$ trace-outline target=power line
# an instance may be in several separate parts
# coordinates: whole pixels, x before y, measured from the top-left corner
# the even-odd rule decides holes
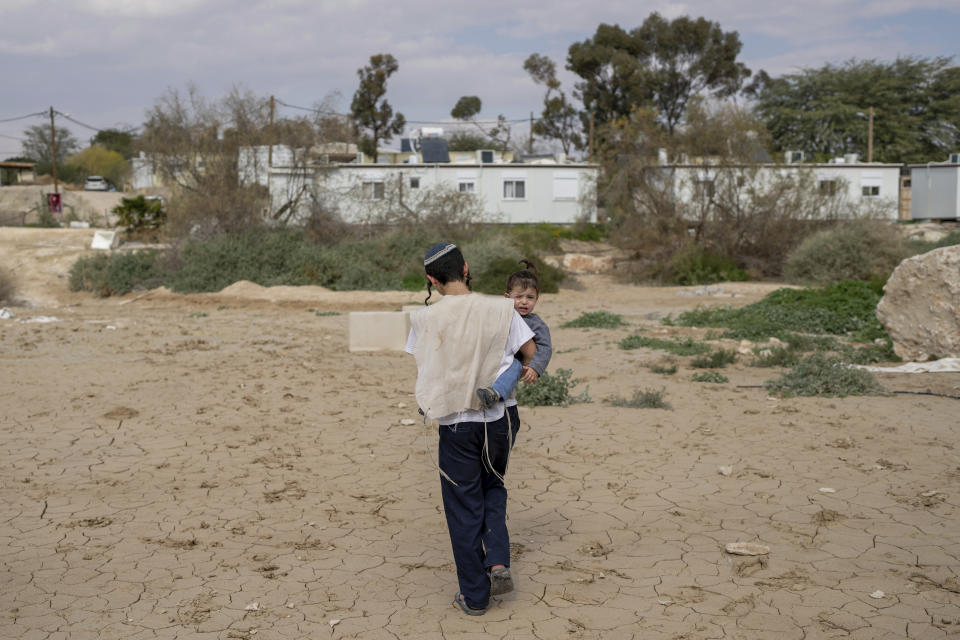
[[[498,120],[443,121],[406,120],[406,124],[435,125],[453,125],[488,124],[494,125],[502,122]],[[339,113],[334,111],[300,106],[287,103],[280,99],[275,98],[276,103],[280,105],[299,110],[327,115],[333,115],[348,118],[350,114]],[[529,122],[529,118],[519,118],[515,119],[504,119],[503,122],[512,124]]]
[[[1,134],[0,133],[0,137],[18,141],[24,141],[24,139],[17,137]]]
[[[48,114],[45,112],[37,112],[21,116],[3,119],[0,119],[0,123],[10,122],[40,116],[45,116]]]

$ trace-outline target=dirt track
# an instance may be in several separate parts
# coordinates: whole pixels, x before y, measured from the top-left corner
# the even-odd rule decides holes
[[[457,586],[439,498],[439,480],[430,460],[436,436],[399,421],[416,418],[413,360],[401,353],[348,354],[347,316],[315,313],[363,308],[395,308],[423,297],[407,293],[334,293],[319,288],[269,289],[239,284],[223,295],[180,296],[161,291],[102,300],[67,292],[64,274],[93,232],[0,229],[0,263],[16,269],[27,306],[11,307],[17,318],[0,321],[0,470],[0,637],[7,638],[594,638],[960,638],[960,459],[956,453],[958,401],[928,396],[778,400],[753,387],[777,372],[737,364],[725,370],[729,384],[694,384],[684,358],[675,376],[653,375],[647,365],[662,358],[656,351],[620,351],[615,341],[634,332],[703,336],[705,331],[662,328],[655,318],[693,305],[753,302],[774,287],[762,284],[722,285],[720,295],[688,295],[696,289],[627,287],[597,277],[581,279],[582,288],[545,296],[537,310],[551,326],[556,354],[550,368],[571,368],[596,401],[567,408],[520,409],[524,423],[508,475],[510,526],[518,591],[496,599],[486,617],[467,618],[449,604]],[[889,389],[926,389],[960,396],[960,373],[880,376]],[[614,408],[601,399],[646,388],[664,389],[672,410]],[[630,327],[607,330],[561,329],[562,322],[600,308],[623,314]],[[771,548],[764,560],[724,554],[723,546],[736,540],[761,542]]]

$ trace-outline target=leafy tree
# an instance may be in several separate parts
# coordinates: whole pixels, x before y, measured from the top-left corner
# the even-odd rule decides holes
[[[394,134],[400,134],[404,129],[406,122],[403,114],[398,113],[394,116],[393,108],[385,99],[387,79],[399,69],[398,61],[390,54],[377,54],[370,57],[370,64],[357,70],[360,83],[351,103],[351,112],[357,132],[367,130],[370,134],[364,134],[360,143],[361,150],[376,159],[378,144],[381,140],[385,142],[390,140]]]
[[[599,125],[618,117],[628,116],[636,106],[656,108],[658,121],[672,134],[682,119],[691,99],[706,92],[721,98],[735,94],[751,72],[744,64],[736,61],[742,46],[737,31],[723,32],[720,25],[701,17],[696,19],[685,16],[669,21],[654,12],[640,26],[628,32],[617,25],[600,24],[593,38],[571,45],[568,52],[567,68],[582,78],[575,88],[585,107],[581,115],[585,125],[592,111]]]
[[[537,136],[558,140],[567,155],[572,148],[583,148],[583,142],[578,121],[578,112],[561,89],[561,84],[556,75],[556,65],[550,58],[534,53],[527,58],[523,66],[537,84],[544,85],[547,90],[543,99],[544,107],[540,118],[534,123],[533,130]]]
[[[830,64],[773,78],[761,71],[748,90],[756,99],[756,111],[766,124],[778,149],[800,149],[821,160],[846,153],[859,153],[866,160],[868,145],[867,109],[874,106],[874,160],[888,162],[924,162],[937,159],[960,146],[960,67],[950,67],[950,58],[901,57],[891,62],[854,59],[839,65]]]
[[[497,124],[491,128],[485,129],[476,119],[482,108],[482,100],[477,96],[462,96],[451,111],[451,116],[456,119],[473,124],[496,148],[505,151],[510,147],[511,129],[509,124],[503,115],[498,115]]]
[[[113,129],[99,130],[96,135],[91,138],[91,146],[96,145],[118,153],[125,159],[129,160],[134,155],[134,135],[132,131],[118,129]]]
[[[129,171],[129,165],[121,154],[117,152],[98,145],[93,145],[67,158],[64,167],[79,176],[94,175],[102,176],[115,186],[121,187]]]
[[[456,131],[449,136],[447,142],[448,150],[461,152],[485,149],[489,147],[489,140],[486,136],[466,131]]]
[[[38,175],[52,172],[51,138],[51,128],[49,124],[29,126],[23,133],[24,139],[22,143],[22,154],[37,163],[36,171]],[[56,127],[56,135],[55,139],[57,167],[62,166],[68,156],[79,148],[79,142],[67,128]]]

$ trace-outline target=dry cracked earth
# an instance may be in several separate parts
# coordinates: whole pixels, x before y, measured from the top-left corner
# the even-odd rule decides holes
[[[615,341],[641,328],[651,334],[682,331],[658,326],[658,314],[707,300],[676,296],[676,291],[624,287],[613,296],[601,280],[545,298],[539,310],[552,326],[556,353],[552,367],[571,368],[594,399],[592,403],[521,410],[523,425],[507,477],[516,592],[494,599],[486,616],[469,619],[451,605],[456,583],[433,462],[436,435],[415,420],[414,365],[403,353],[348,354],[347,315],[324,315],[304,300],[283,304],[203,296],[160,295],[101,301],[79,296],[54,309],[13,309],[19,317],[0,321],[3,366],[0,370],[0,637],[36,640],[129,639],[446,638],[635,639],[780,638],[960,638],[960,467],[957,400],[915,394],[864,398],[773,398],[753,387],[777,372],[739,363],[725,370],[729,384],[694,383],[685,359],[672,377],[650,372],[656,351],[620,351]],[[959,394],[960,374],[880,375],[886,387]],[[633,324],[621,329],[561,329],[561,322],[604,305]],[[663,389],[672,409],[616,408],[602,398],[646,388]],[[729,556],[724,544],[756,541],[771,548],[766,556]],[[18,322],[42,315],[57,316],[55,323]],[[768,290],[755,289],[733,303],[756,299]],[[345,310],[329,297],[321,312]]]

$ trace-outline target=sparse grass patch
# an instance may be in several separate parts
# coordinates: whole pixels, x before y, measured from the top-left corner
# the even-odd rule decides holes
[[[607,402],[616,407],[642,408],[671,409],[671,405],[664,400],[665,390],[648,390],[635,390],[632,397],[628,399],[618,395],[613,395],[606,399]]]
[[[564,328],[615,328],[627,325],[622,319],[621,315],[603,311],[596,311],[594,312],[587,312],[575,319],[561,325]]]
[[[334,316],[338,316],[342,314],[337,311],[314,311],[315,315],[319,317]]]
[[[516,389],[517,402],[525,406],[560,406],[564,407],[574,403],[592,402],[588,387],[575,396],[571,394],[571,390],[580,383],[579,379],[572,378],[572,370],[560,368],[552,375],[546,371],[535,383],[518,385]]]
[[[710,346],[704,343],[695,341],[691,338],[686,338],[682,340],[667,340],[638,335],[633,335],[622,339],[618,343],[621,349],[628,350],[643,348],[647,348],[663,350],[678,356],[686,356],[697,355],[711,351]]]
[[[729,364],[736,362],[737,356],[736,352],[731,349],[721,349],[705,355],[699,356],[693,359],[690,364],[696,368],[722,368]]]
[[[768,391],[782,395],[843,397],[853,395],[883,395],[885,391],[872,373],[844,365],[839,358],[820,352],[816,352],[798,362],[791,370],[783,373],[780,378],[765,381],[764,386]]]
[[[774,347],[775,348],[765,349],[766,353],[758,353],[754,360],[750,362],[750,366],[759,367],[789,367],[794,365],[800,360],[800,353],[792,348]]]
[[[659,374],[668,375],[672,375],[676,373],[678,369],[677,365],[673,363],[668,364],[655,364],[650,366],[651,372]]]
[[[730,380],[724,375],[715,371],[705,371],[694,374],[690,379],[695,382],[718,383],[726,383]]]

